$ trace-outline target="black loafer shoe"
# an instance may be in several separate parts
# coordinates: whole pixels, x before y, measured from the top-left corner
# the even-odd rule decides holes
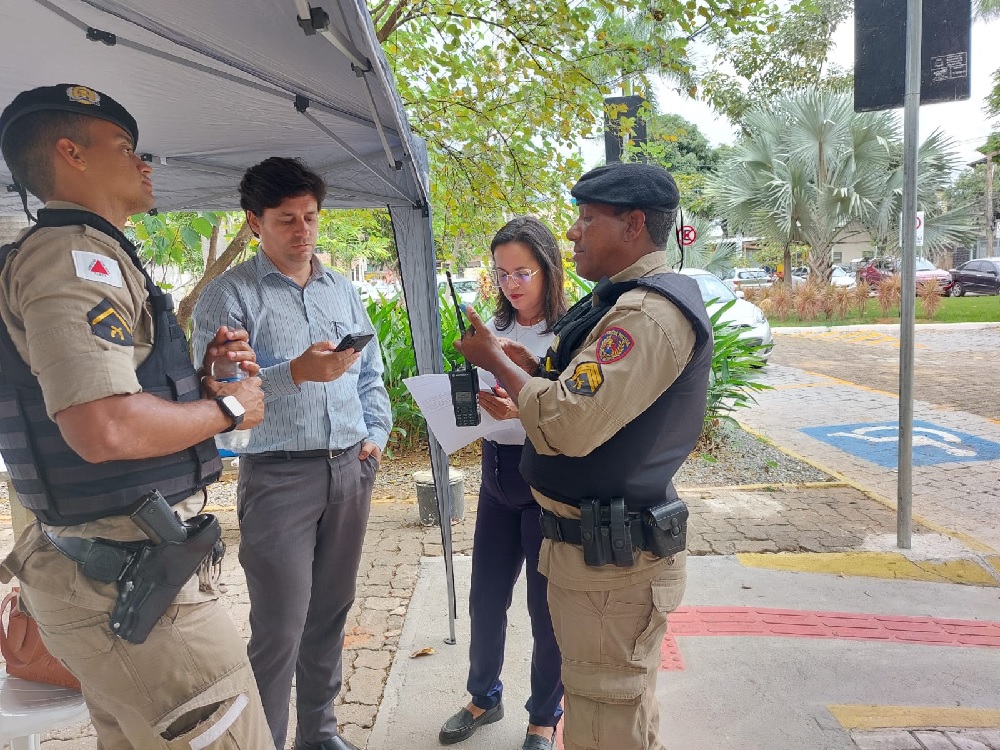
[[[522,746],[522,750],[551,750],[554,748],[555,734],[554,732],[551,739],[546,739],[539,735],[531,733],[527,733]]]
[[[339,735],[330,738],[317,745],[307,744],[303,743],[295,745],[295,750],[360,750],[357,747]]]
[[[442,727],[439,734],[439,743],[446,745],[460,742],[472,736],[480,726],[493,723],[503,718],[504,714],[502,701],[476,718],[464,707],[447,721]]]

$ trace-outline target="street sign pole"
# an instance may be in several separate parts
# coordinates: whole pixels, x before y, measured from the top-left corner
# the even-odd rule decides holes
[[[915,253],[917,206],[917,163],[921,72],[922,0],[907,0],[906,47],[906,70],[904,100],[904,135],[903,238],[901,278],[899,392],[899,429],[897,487],[897,547],[910,550],[912,544],[912,467],[915,312]]]

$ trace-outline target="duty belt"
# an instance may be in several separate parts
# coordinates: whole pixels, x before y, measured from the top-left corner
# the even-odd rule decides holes
[[[106,583],[116,582],[125,571],[136,553],[149,543],[145,541],[127,542],[119,542],[97,538],[67,537],[56,536],[43,526],[42,531],[49,542],[65,556],[79,564],[87,577]]]
[[[583,536],[580,520],[561,517],[545,509],[542,509],[540,519],[543,537],[557,541],[578,545],[583,545]],[[632,546],[644,550],[649,549],[645,530],[638,513],[629,512],[627,515]]]

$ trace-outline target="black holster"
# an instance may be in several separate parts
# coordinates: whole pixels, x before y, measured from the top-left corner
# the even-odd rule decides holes
[[[110,617],[112,631],[127,641],[138,644],[143,643],[158,620],[171,605],[179,591],[221,543],[221,528],[215,516],[202,513],[183,523],[187,538],[180,542],[166,542],[145,545],[136,553],[118,581],[119,595]]]
[[[634,565],[636,557],[631,530],[631,519],[622,498],[614,498],[605,502],[595,499],[588,499],[581,502],[581,543],[583,550],[585,563],[589,566],[599,567],[613,562],[617,567],[630,567]]]
[[[648,551],[661,558],[669,557],[683,551],[686,547],[686,529],[689,512],[685,503],[679,498],[642,510],[640,514],[644,527]]]

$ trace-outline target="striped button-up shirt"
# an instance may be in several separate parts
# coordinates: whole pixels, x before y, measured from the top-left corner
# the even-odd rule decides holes
[[[323,266],[314,255],[311,274],[304,288],[282,273],[260,249],[253,258],[223,273],[203,290],[194,310],[193,350],[198,360],[221,325],[246,329],[261,369],[266,408],[264,422],[251,430],[247,453],[284,450],[344,449],[366,439],[384,449],[391,429],[391,406],[382,380],[383,364],[377,340],[373,340],[363,349],[361,358],[347,372],[332,382],[304,382],[296,386],[292,378],[290,362],[317,341],[339,342],[347,333],[374,333],[373,326],[353,285],[343,276]]]

